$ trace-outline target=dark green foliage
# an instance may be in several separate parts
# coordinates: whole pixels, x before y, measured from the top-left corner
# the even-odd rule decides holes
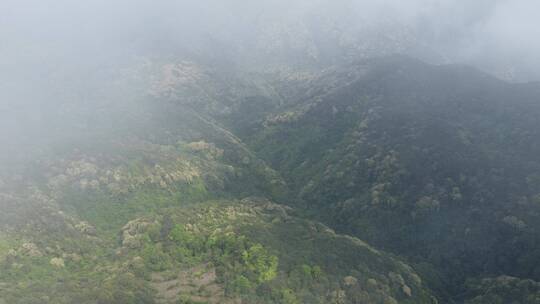
[[[142,257],[144,260],[148,269],[152,271],[164,271],[171,268],[172,265],[170,259],[169,255],[165,254],[162,249],[160,245],[156,245],[147,243],[144,248],[142,252]]]
[[[446,283],[438,286],[440,294],[462,294],[466,277],[481,275],[506,274],[540,280],[538,265],[539,222],[540,206],[534,202],[538,193],[537,172],[540,167],[540,134],[538,89],[534,86],[511,85],[464,67],[435,67],[407,58],[395,57],[364,62],[323,75],[299,98],[283,107],[278,115],[271,114],[260,129],[246,137],[258,154],[278,169],[298,195],[298,206],[306,207],[308,213],[342,232],[353,234],[380,248],[405,256],[415,262],[426,262],[434,266]]]
[[[469,290],[467,304],[504,304],[509,303],[532,304],[536,304],[540,303],[540,284],[531,280],[523,280],[513,277],[502,276],[495,278],[490,278],[479,280],[471,280],[468,282]]]

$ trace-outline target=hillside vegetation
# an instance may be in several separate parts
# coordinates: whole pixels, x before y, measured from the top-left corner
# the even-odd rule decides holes
[[[85,303],[92,304],[125,303],[383,303],[539,303],[540,215],[540,87],[535,84],[509,84],[463,66],[432,66],[406,57],[389,57],[319,70],[228,71],[194,60],[157,60],[129,70],[126,83],[117,95],[125,98],[101,100],[105,115],[85,111],[84,107],[68,107],[69,102],[61,100],[49,114],[55,130],[70,130],[38,141],[7,149],[0,159],[0,238],[0,303]],[[54,120],[63,115],[71,116],[73,121]]]

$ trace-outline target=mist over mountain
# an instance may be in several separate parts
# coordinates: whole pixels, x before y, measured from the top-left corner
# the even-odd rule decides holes
[[[272,62],[272,55],[284,56],[301,63],[303,57],[311,63],[325,63],[352,57],[404,53],[414,54],[437,63],[468,63],[503,76],[505,72],[517,73],[516,79],[536,79],[538,44],[535,38],[538,34],[535,15],[539,5],[534,1],[527,0],[509,1],[481,1],[467,2],[443,0],[385,1],[343,1],[338,4],[332,1],[259,1],[255,3],[240,0],[226,1],[163,1],[156,3],[149,1],[94,1],[82,4],[59,0],[49,3],[38,1],[9,1],[2,3],[3,63],[15,58],[21,61],[48,58],[48,62],[69,62],[85,54],[89,62],[117,56],[138,55],[155,52],[161,56],[187,52],[194,56],[217,57],[222,61],[231,60],[245,62],[245,55]]]
[[[5,0],[0,2],[0,281],[0,303],[73,303],[96,304],[135,303],[433,303],[540,303],[540,44],[539,3],[532,0],[492,0],[466,1],[439,0],[383,1],[275,0],[131,1]]]

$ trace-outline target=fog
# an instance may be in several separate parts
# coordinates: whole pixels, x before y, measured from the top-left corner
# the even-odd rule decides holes
[[[123,104],[119,111],[129,111],[131,99],[144,93],[141,84],[145,75],[135,71],[148,62],[190,60],[210,66],[221,66],[238,70],[263,72],[286,68],[301,69],[318,69],[371,57],[393,54],[406,54],[434,64],[460,63],[474,66],[495,76],[516,82],[540,80],[540,26],[537,15],[540,10],[540,2],[533,0],[487,0],[465,1],[439,0],[383,0],[379,1],[349,0],[265,0],[257,1],[235,0],[172,1],[116,0],[71,1],[67,0],[2,0],[0,4],[0,134],[4,146],[13,146],[14,142],[48,141],[53,128],[61,133],[85,120],[73,113],[101,113],[114,105]],[[68,128],[64,120],[73,122]]]
[[[311,49],[311,53],[321,53],[324,45],[338,42],[341,48],[357,49],[356,55],[372,56],[366,51],[379,47],[375,52],[394,53],[403,52],[431,58],[436,61],[468,63],[502,75],[506,69],[515,73],[513,77],[519,80],[537,80],[540,27],[537,20],[540,3],[533,0],[483,0],[473,1],[427,0],[338,1],[320,0],[313,1],[301,0],[294,1],[272,0],[256,1],[234,0],[175,1],[169,0],[157,1],[70,1],[4,0],[0,5],[1,64],[4,70],[24,66],[35,68],[61,65],[74,69],[121,60],[128,55],[146,56],[150,54],[179,56],[180,52],[207,56],[213,55],[224,61],[235,55],[256,52],[262,55],[280,51],[305,51]]]

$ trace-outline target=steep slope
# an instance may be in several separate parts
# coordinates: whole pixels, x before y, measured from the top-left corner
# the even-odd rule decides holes
[[[37,164],[31,173],[14,179],[5,178],[1,204],[3,212],[1,216],[0,255],[2,271],[0,275],[0,303],[313,303],[356,303],[361,300],[376,303],[429,303],[435,301],[412,268],[395,258],[374,249],[357,239],[336,234],[324,225],[299,218],[291,208],[278,205],[261,198],[233,199],[249,194],[261,193],[251,180],[258,178],[243,169],[232,165],[223,158],[225,153],[214,145],[199,141],[176,147],[131,141],[120,143],[98,153],[88,150]]]
[[[316,71],[303,70],[248,72],[187,61],[145,63],[122,74],[122,90],[98,91],[99,110],[62,99],[44,113],[51,138],[25,139],[23,147],[14,145],[2,151],[0,179],[0,303],[336,303],[436,303],[432,290],[442,302],[493,303],[513,301],[536,304],[539,253],[540,170],[540,88],[535,84],[508,84],[462,66],[431,66],[405,57],[389,57]]]
[[[313,215],[341,231],[354,234],[377,246],[408,257],[429,275],[435,269],[445,279],[432,285],[442,293],[458,294],[466,277],[504,274],[540,280],[540,270],[537,265],[539,232],[538,173],[540,166],[540,98],[538,85],[512,85],[495,79],[467,67],[455,66],[431,66],[402,56],[368,61],[326,72],[304,85],[308,90],[276,114],[269,113],[258,129],[245,137],[257,153],[285,176],[298,198]]]
[[[187,93],[172,97],[134,93],[101,116],[84,107],[50,108],[46,114],[57,118],[61,109],[74,116],[73,120],[49,123],[70,130],[50,139],[28,144],[19,157],[8,150],[3,156],[0,178],[0,303],[276,303],[432,303],[436,301],[414,270],[397,258],[373,248],[356,238],[337,234],[322,224],[304,219],[292,209],[270,201],[287,201],[289,193],[283,178],[250,150],[240,139],[215,120],[227,106],[226,102],[212,106],[219,95],[201,95],[201,91]],[[231,92],[230,102],[237,100]]]

